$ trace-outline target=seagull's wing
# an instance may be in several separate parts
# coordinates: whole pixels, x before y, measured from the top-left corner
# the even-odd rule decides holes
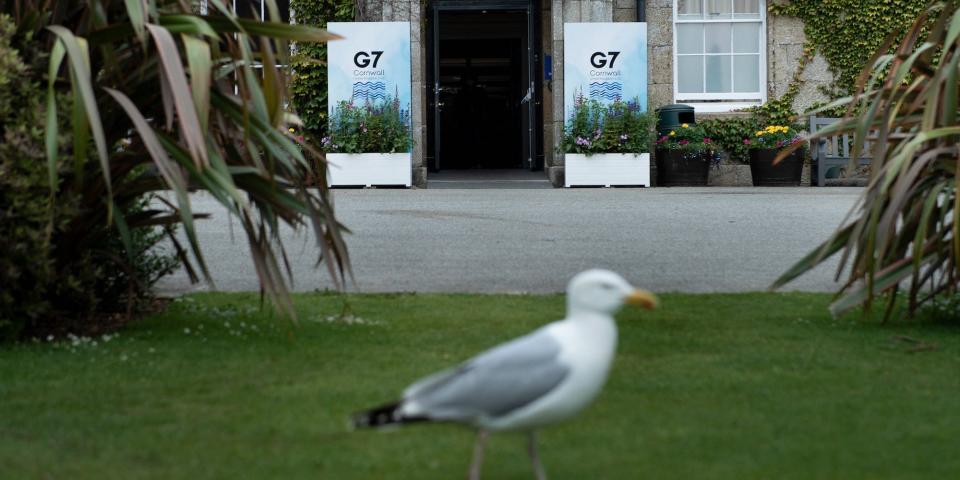
[[[435,420],[467,421],[482,416],[498,417],[522,407],[544,396],[562,382],[569,372],[569,368],[558,359],[562,347],[547,329],[540,329],[530,334],[494,348],[477,356],[457,367],[427,377],[410,386],[404,393],[404,401],[409,408],[408,413],[422,415]]]

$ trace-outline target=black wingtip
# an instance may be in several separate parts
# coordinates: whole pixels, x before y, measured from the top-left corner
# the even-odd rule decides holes
[[[401,413],[402,401],[398,401],[378,407],[356,413],[352,415],[350,420],[351,424],[354,429],[377,428],[410,423],[414,423],[430,421],[430,419],[424,416],[406,416]]]
[[[358,429],[365,428],[375,428],[398,423],[402,423],[403,420],[398,411],[401,402],[394,402],[389,404],[363,411],[353,414],[351,418],[353,426]]]

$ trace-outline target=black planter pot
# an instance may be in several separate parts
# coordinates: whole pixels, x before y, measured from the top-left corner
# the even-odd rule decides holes
[[[803,150],[794,151],[777,165],[772,164],[779,151],[775,149],[751,149],[750,154],[750,168],[754,186],[800,186],[803,164]]]
[[[657,186],[707,186],[709,170],[712,156],[710,152],[698,152],[662,149],[656,149]]]

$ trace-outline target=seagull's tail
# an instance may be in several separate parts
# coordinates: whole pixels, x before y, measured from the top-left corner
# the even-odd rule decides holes
[[[356,413],[352,417],[352,423],[355,428],[376,428],[385,426],[428,421],[429,419],[423,416],[410,416],[406,415],[402,412],[403,400]]]

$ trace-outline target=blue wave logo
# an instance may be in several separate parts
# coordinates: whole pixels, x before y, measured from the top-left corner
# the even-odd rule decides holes
[[[352,97],[355,100],[360,100],[377,99],[382,100],[386,98],[386,84],[383,82],[356,82],[353,84]]]
[[[601,99],[614,101],[622,99],[622,94],[623,84],[620,82],[591,82],[589,86],[589,95],[590,99]]]

